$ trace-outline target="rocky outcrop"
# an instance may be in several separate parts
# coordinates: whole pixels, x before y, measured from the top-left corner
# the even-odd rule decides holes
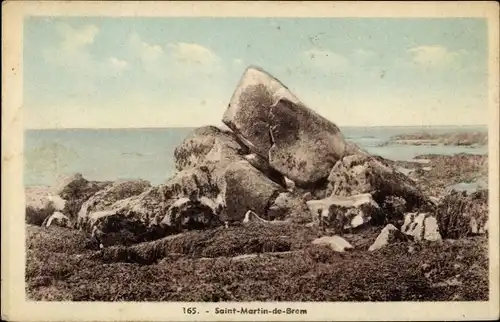
[[[312,220],[316,220],[323,227],[333,228],[336,233],[341,233],[346,229],[350,229],[362,226],[375,219],[376,220],[384,216],[376,202],[372,198],[370,194],[360,194],[348,197],[338,196],[333,196],[319,200],[311,200],[307,202],[310,212],[313,217]]]
[[[347,241],[341,237],[336,235],[334,236],[324,236],[316,239],[312,241],[312,244],[317,245],[324,245],[328,246],[333,250],[337,252],[344,252],[347,250],[352,250],[354,247]]]
[[[57,210],[54,205],[49,199],[50,193],[50,189],[45,187],[28,187],[25,191],[25,219],[26,223],[41,226],[47,218],[53,214],[53,212]]]
[[[111,208],[117,201],[129,198],[129,197],[138,195],[151,186],[149,182],[142,180],[132,180],[128,181],[117,181],[104,189],[96,193],[90,198],[82,204],[80,211],[78,213],[78,218],[77,225],[80,227],[85,225],[88,220],[89,215],[93,212],[107,210]]]
[[[189,230],[196,229],[202,229],[213,228],[222,225],[222,221],[220,219],[216,210],[216,206],[213,201],[205,197],[201,197],[200,199],[180,198],[170,207],[161,223],[159,224],[167,226],[172,229],[179,232],[185,229]]]
[[[482,190],[469,194],[462,192],[452,191],[441,200],[436,213],[437,223],[441,233],[444,238],[458,238],[476,234],[485,234],[488,230],[488,190]]]
[[[327,195],[349,196],[359,194],[369,193],[377,203],[382,206],[386,203],[387,196],[398,197],[404,200],[405,212],[417,211],[430,211],[434,208],[433,204],[430,200],[416,185],[411,179],[395,170],[392,166],[388,165],[383,159],[379,157],[359,155],[350,155],[337,162],[331,171],[328,180]]]
[[[278,80],[261,69],[256,67],[249,67],[241,79],[230,101],[228,108],[223,117],[223,122],[232,129],[242,142],[249,147],[251,151],[269,161],[270,166],[299,185],[306,186],[314,184],[326,178],[332,166],[344,155],[346,143],[342,134],[336,125],[309,109],[282,84]]]
[[[86,225],[94,238],[97,239],[98,244],[101,244],[106,247],[119,244],[124,245],[130,245],[160,238],[168,234],[158,226],[150,226],[146,223],[142,221],[137,217],[132,216],[128,216],[120,209],[111,210],[97,211],[90,214],[88,218],[88,224]]]
[[[416,241],[428,240],[429,241],[437,241],[442,239],[438,227],[436,218],[431,215],[427,213],[405,213],[405,219],[404,223],[401,228],[401,231],[405,234],[412,237]]]
[[[299,224],[307,223],[311,222],[312,218],[305,200],[299,195],[292,192],[287,191],[285,192],[280,192],[269,208],[268,215],[269,220],[289,220],[292,222]]]
[[[160,238],[186,229],[210,228],[222,224],[219,217],[222,206],[215,200],[219,193],[218,187],[213,184],[209,171],[204,165],[180,171],[164,184],[152,187],[147,185],[142,193],[135,193],[127,198],[122,198],[111,204],[107,203],[102,207],[93,207],[93,212],[88,213],[88,223],[83,226],[86,231],[94,231],[96,226],[102,237],[108,240],[107,245],[115,243],[132,243]],[[123,236],[119,238],[115,236],[120,232]],[[135,192],[140,192],[139,186]],[[99,205],[97,198],[95,202]]]
[[[258,155],[253,153],[254,154],[249,154],[244,156],[245,160],[247,161],[254,167],[261,172],[267,177],[277,183],[283,187],[287,188],[290,184],[286,182],[285,177],[279,172],[271,167],[266,159],[263,158]]]
[[[239,82],[222,120],[232,131],[227,131],[210,125],[193,130],[175,150],[174,154],[177,173],[160,185],[152,186],[145,181],[92,182],[77,174],[63,178],[50,190],[27,202],[27,209],[41,216],[26,216],[39,223],[67,225],[67,221],[78,217],[78,227],[91,233],[103,247],[116,244],[131,244],[155,239],[187,230],[212,228],[232,222],[271,224],[306,224],[314,230],[317,223],[321,228],[333,228],[336,234],[342,235],[348,229],[350,238],[358,232],[368,248],[380,229],[368,225],[384,227],[370,250],[378,249],[395,240],[407,238],[417,240],[439,240],[442,232],[444,237],[484,233],[487,229],[486,198],[454,195],[434,201],[420,190],[416,182],[395,168],[398,164],[370,154],[352,142],[347,142],[337,126],[308,108],[278,80],[259,68],[249,67]],[[344,251],[353,247],[340,236],[325,236],[312,243],[327,245],[337,251]],[[439,206],[437,217],[432,216],[437,202]],[[358,247],[359,238],[348,239]]]
[[[246,161],[240,161],[230,164],[227,168],[225,174],[225,202],[224,221],[241,221],[248,210],[251,210],[261,215],[265,219],[269,219],[268,211],[271,205],[279,194],[285,191],[285,189],[267,177],[251,165]]]
[[[216,199],[220,192],[220,189],[216,180],[213,176],[208,166],[199,166],[179,171],[164,184],[160,186],[163,195],[165,200],[169,200],[184,197],[192,198],[193,199],[203,197],[203,196],[212,199]]]
[[[208,171],[217,181],[223,177],[226,166],[233,162],[242,160],[244,155],[249,153],[248,148],[240,142],[236,136],[232,132],[226,131],[214,126],[206,126],[195,129],[175,150],[174,155],[176,169],[179,171],[187,170],[193,168],[204,166],[208,169]]]
[[[69,218],[72,223],[76,222],[76,218],[82,204],[97,192],[103,189],[112,183],[108,182],[100,182],[87,180],[79,173],[60,177],[56,183],[51,187],[30,187],[26,189],[26,221],[31,224],[42,225],[43,221],[56,211],[60,212]]]
[[[385,226],[377,237],[373,244],[369,247],[368,251],[374,251],[382,248],[388,245],[397,241],[403,241],[407,240],[404,234],[392,224],[389,224]]]
[[[64,200],[78,203],[82,204],[83,202],[87,200],[96,193],[101,190],[102,190],[113,183],[106,181],[101,182],[95,181],[90,181],[84,178],[80,173],[70,175],[59,178],[57,182],[51,189],[51,196],[58,196]]]

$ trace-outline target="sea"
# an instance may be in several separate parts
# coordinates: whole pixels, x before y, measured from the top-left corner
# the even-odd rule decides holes
[[[26,130],[24,134],[24,182],[25,186],[46,186],[54,184],[59,177],[73,173],[80,173],[89,180],[145,179],[156,185],[164,182],[175,173],[174,150],[194,128],[129,128],[125,129],[70,129]],[[442,146],[420,146],[389,144],[384,145],[392,136],[410,133],[454,133],[464,131],[487,132],[487,126],[475,126],[385,127],[340,127],[346,139],[355,142],[372,154],[395,160],[411,160],[418,155],[429,154],[446,154],[451,155],[459,153],[488,154],[488,147]]]

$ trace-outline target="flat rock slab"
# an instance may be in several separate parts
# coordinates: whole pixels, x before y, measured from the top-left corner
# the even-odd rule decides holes
[[[335,162],[344,155],[346,143],[342,134],[337,126],[307,107],[278,80],[260,68],[252,66],[246,70],[237,87],[230,101],[228,108],[223,117],[223,122],[255,153],[269,161],[269,165],[298,185],[307,186],[326,178]]]
[[[312,241],[312,244],[319,245],[326,245],[328,246],[335,251],[340,252],[345,252],[346,250],[350,250],[354,248],[351,244],[341,237],[336,235],[334,236],[324,236],[316,239]]]

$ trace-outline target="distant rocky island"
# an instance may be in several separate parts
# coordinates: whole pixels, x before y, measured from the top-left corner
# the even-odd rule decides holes
[[[413,145],[435,145],[458,146],[484,146],[488,144],[488,132],[479,132],[475,131],[473,132],[463,132],[439,134],[423,132],[410,134],[403,134],[394,136],[382,145],[394,144]]]
[[[369,153],[356,144],[347,140],[336,125],[307,107],[278,80],[260,68],[248,67],[240,81],[222,118],[228,129],[206,126],[193,130],[175,150],[174,157],[177,172],[158,186],[143,180],[89,181],[79,173],[65,177],[52,187],[27,188],[26,193],[26,287],[28,298],[37,300],[112,301],[397,301],[488,300],[488,190],[482,190],[471,193],[451,191],[447,188],[459,180],[474,180],[487,175],[487,157],[462,154],[453,156],[425,155],[412,162],[393,161]],[[479,136],[458,136],[453,139],[439,138],[444,142],[482,142]],[[411,171],[406,175],[399,167]]]

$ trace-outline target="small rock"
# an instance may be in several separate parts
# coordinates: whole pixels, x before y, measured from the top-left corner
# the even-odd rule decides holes
[[[52,225],[58,226],[61,227],[69,227],[70,225],[70,219],[62,213],[60,212],[54,212],[51,216],[47,218],[43,224],[44,227],[48,227]]]
[[[317,220],[318,216],[320,221],[326,223],[326,227],[334,227],[337,231],[339,233],[345,229],[356,228],[369,222],[374,217],[381,216],[380,208],[372,198],[370,194],[361,194],[347,197],[339,196],[331,196],[327,198],[319,200],[311,200],[306,203],[313,217],[312,220]]]
[[[336,235],[334,236],[324,236],[316,239],[312,241],[312,244],[321,245],[328,245],[332,249],[335,251],[340,252],[344,252],[344,251],[353,249],[354,247],[342,237]]]
[[[437,222],[436,218],[426,213],[406,213],[405,216],[405,220],[403,226],[401,227],[401,231],[408,236],[412,236],[415,241],[419,241],[424,240],[434,241],[441,240],[441,236],[438,229]]]
[[[424,220],[424,240],[433,241],[437,241],[442,239],[439,230],[436,218],[432,216],[427,216]]]
[[[376,239],[374,243],[370,246],[368,250],[370,251],[374,251],[384,247],[389,244],[397,240],[403,240],[402,235],[401,237],[402,233],[394,226],[395,225],[389,224],[388,225],[384,227]]]
[[[291,180],[285,177],[285,186],[289,192],[294,192],[295,190],[295,183]]]
[[[267,221],[261,218],[254,212],[250,210],[248,210],[245,214],[245,216],[242,222],[245,223],[257,222],[261,222],[262,223]]]

